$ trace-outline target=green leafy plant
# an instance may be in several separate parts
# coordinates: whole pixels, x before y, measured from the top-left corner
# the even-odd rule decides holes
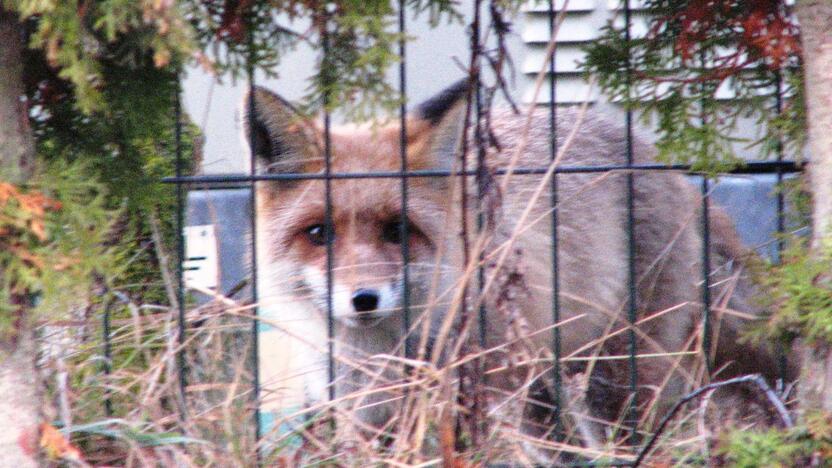
[[[785,342],[790,342],[799,337],[814,345],[832,344],[832,273],[832,250],[827,249],[810,255],[807,248],[808,239],[797,237],[791,240],[791,245],[782,253],[780,263],[769,265],[765,270],[765,274],[757,275],[767,295],[766,299],[770,308],[775,311],[764,326],[758,327],[751,335],[752,337],[776,339]]]
[[[718,451],[722,463],[741,468],[786,468],[800,466],[810,466],[827,467],[832,466],[832,419],[827,415],[817,412],[812,412],[805,417],[805,425],[786,430],[771,429],[764,431],[735,430],[725,435],[720,443]]]
[[[103,240],[108,236],[116,211],[107,208],[104,202],[105,190],[89,173],[83,165],[60,162],[49,165],[30,187],[23,188],[0,182],[0,230],[3,234],[0,240],[0,269],[5,273],[0,292],[3,321],[0,326],[5,332],[14,326],[14,307],[22,300],[35,300],[39,313],[36,318],[53,317],[71,308],[79,296],[85,296],[96,273],[112,269],[116,256]]]
[[[107,85],[106,72],[107,62],[113,59],[115,50],[112,45],[118,43],[122,46],[121,51],[128,54],[121,60],[130,60],[149,54],[156,66],[163,67],[172,61],[179,63],[193,52],[195,44],[186,21],[175,2],[117,0],[104,2],[81,2],[77,1],[47,2],[32,0],[4,0],[4,6],[19,12],[22,19],[31,19],[30,47],[43,51],[47,64],[56,70],[57,76],[71,84],[76,98],[74,102],[79,109],[86,113],[102,108],[102,88]]]

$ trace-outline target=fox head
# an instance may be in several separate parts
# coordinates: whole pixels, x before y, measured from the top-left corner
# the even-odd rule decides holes
[[[255,88],[253,98],[247,98],[243,116],[246,134],[253,143],[259,173],[305,175],[294,179],[257,182],[258,242],[265,250],[259,256],[270,264],[271,278],[264,278],[265,284],[289,289],[294,298],[311,302],[323,315],[329,309],[330,292],[333,315],[341,323],[350,327],[371,327],[394,323],[401,318],[405,287],[402,243],[407,239],[410,303],[414,312],[424,309],[430,297],[442,302],[442,265],[447,263],[440,252],[451,250],[459,227],[448,223],[453,197],[451,180],[447,177],[412,177],[407,179],[407,209],[403,217],[402,180],[398,177],[335,178],[329,182],[329,196],[323,176],[326,167],[324,131],[318,123],[300,116],[286,100],[265,89]],[[453,168],[462,132],[467,85],[461,81],[419,106],[406,120],[407,170],[412,171]],[[335,127],[330,132],[330,170],[332,174],[365,173],[395,173],[401,171],[400,122],[378,127],[363,126]],[[253,101],[254,109],[248,109],[248,103]]]

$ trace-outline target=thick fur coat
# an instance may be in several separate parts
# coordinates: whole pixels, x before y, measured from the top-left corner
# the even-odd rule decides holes
[[[530,378],[542,380],[550,358],[553,338],[552,273],[558,271],[561,352],[565,374],[583,373],[590,378],[587,399],[591,411],[602,418],[615,418],[629,396],[629,298],[628,171],[557,174],[557,265],[553,270],[551,181],[542,174],[495,175],[492,181],[486,218],[494,218],[480,239],[476,234],[477,190],[472,176],[466,187],[472,264],[466,265],[460,232],[463,183],[460,177],[408,177],[409,287],[414,341],[432,348],[434,362],[452,358],[453,343],[446,332],[459,320],[463,279],[469,279],[467,305],[477,304],[476,260],[482,255],[486,290],[481,296],[486,312],[485,348],[495,348],[488,360],[489,381],[496,390],[490,401],[499,405],[499,395],[509,395]],[[297,362],[311,370],[302,374],[304,393],[310,403],[327,399],[327,309],[333,310],[337,396],[393,384],[402,376],[378,356],[402,355],[404,280],[401,243],[401,180],[395,177],[332,179],[328,199],[323,179],[267,181],[257,183],[258,256],[261,273],[260,296],[292,338],[305,343]],[[701,380],[703,245],[700,229],[702,199],[682,174],[668,171],[632,172],[634,230],[632,234],[637,320],[635,328],[640,402],[671,399]],[[300,118],[288,103],[268,90],[256,89],[251,125],[261,173],[321,175],[325,170],[323,131],[317,123]],[[408,171],[459,170],[467,89],[461,82],[418,107],[407,120]],[[558,167],[624,165],[627,157],[625,128],[595,112],[570,108],[558,110]],[[500,150],[490,149],[485,157],[490,171],[550,166],[548,111],[542,108],[530,116],[496,108],[490,120]],[[339,127],[331,130],[331,173],[397,172],[401,169],[399,124],[376,127]],[[748,297],[753,288],[742,278],[733,298],[714,311],[712,348],[707,351],[719,378],[756,370],[774,378],[774,359],[767,350],[737,342],[741,321],[721,312],[736,307],[757,314]],[[713,269],[730,260],[733,270],[713,273],[710,281],[723,289],[741,265],[743,250],[726,215],[712,206]],[[358,410],[361,424],[383,427],[396,412],[396,392],[381,390],[345,402]],[[638,137],[633,147],[635,163],[653,163],[654,150]],[[370,310],[361,310],[357,297],[370,290],[375,299]],[[331,203],[331,226],[327,226],[327,202]],[[475,167],[473,150],[467,167]],[[327,242],[331,247],[331,264],[327,258]],[[327,267],[333,270],[328,288]]]

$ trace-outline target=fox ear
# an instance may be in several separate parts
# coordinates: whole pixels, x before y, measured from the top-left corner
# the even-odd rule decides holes
[[[465,124],[464,120],[466,104],[470,86],[468,78],[458,81],[418,106],[415,112],[417,119],[427,124],[430,129],[428,133],[430,153],[435,157],[434,163],[438,168],[450,170],[458,153],[462,135]]]
[[[253,99],[248,93],[243,100],[242,118],[244,130],[243,138],[250,151],[255,151],[258,172],[277,173],[302,172],[303,162],[309,158],[307,150],[314,146],[314,124],[304,119],[294,107],[280,96],[264,88],[254,87]]]

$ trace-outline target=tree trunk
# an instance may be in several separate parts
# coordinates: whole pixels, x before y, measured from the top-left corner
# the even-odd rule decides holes
[[[40,414],[39,381],[37,376],[35,339],[24,298],[18,298],[11,322],[16,324],[15,330],[0,330],[0,458],[3,466],[26,468],[38,466],[38,451]],[[33,144],[24,105],[20,98],[23,94],[22,69],[22,28],[16,15],[0,8],[0,180],[18,184],[26,181],[31,174],[33,163]]]
[[[832,3],[828,0],[797,0],[795,10],[801,30],[805,76],[805,91],[807,111],[810,189],[813,196],[813,235],[811,247],[816,256],[832,250]],[[806,346],[803,352],[803,363],[800,387],[802,411],[819,409],[832,413],[832,349],[826,345],[814,347]]]

